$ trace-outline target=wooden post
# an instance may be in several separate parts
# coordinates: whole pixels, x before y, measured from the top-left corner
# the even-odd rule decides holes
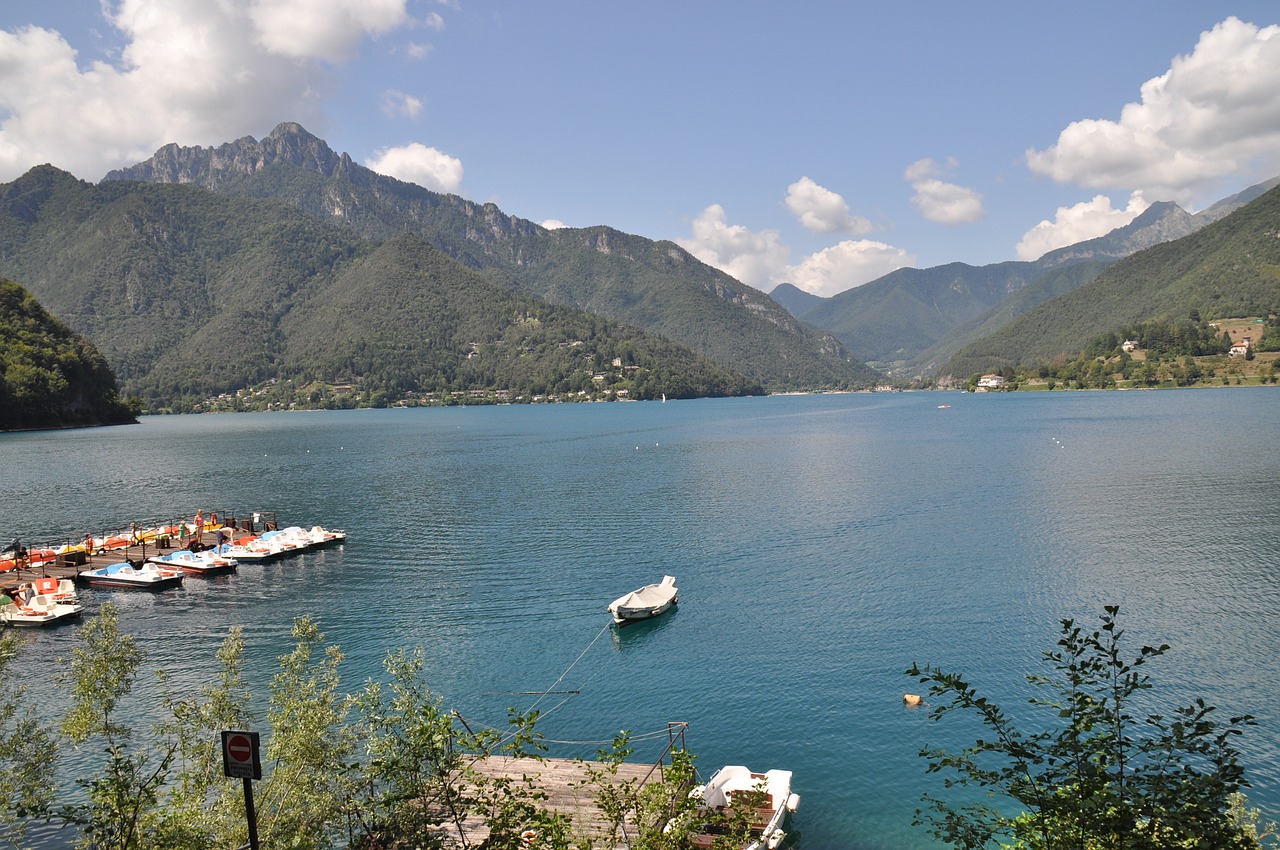
[[[253,799],[252,784],[252,778],[245,776],[243,780],[243,784],[250,850],[259,850],[259,841],[257,832],[256,815]]]

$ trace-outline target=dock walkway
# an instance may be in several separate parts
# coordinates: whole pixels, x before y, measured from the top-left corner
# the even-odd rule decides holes
[[[550,811],[571,817],[574,834],[591,838],[590,846],[598,848],[625,848],[629,846],[621,834],[609,835],[610,825],[595,798],[592,785],[588,781],[588,766],[604,773],[608,769],[606,764],[566,759],[546,759],[499,757],[485,757],[473,763],[471,768],[487,779],[506,779],[517,785],[528,781],[533,789],[546,795],[539,805]],[[489,829],[482,816],[473,813],[459,825],[446,825],[446,843],[453,848],[479,848],[489,836]],[[615,781],[648,784],[662,780],[661,765],[622,763],[618,765]],[[626,824],[627,833],[635,839],[634,824],[629,817]]]
[[[94,551],[74,551],[58,556],[55,560],[23,566],[0,572],[0,594],[41,577],[74,578],[82,571],[128,560],[139,564],[149,557],[189,546],[190,539],[181,540],[172,536],[167,540],[146,540],[108,549],[100,548]],[[264,511],[251,512],[240,518],[231,511],[210,514],[224,518],[213,524],[206,524],[204,530],[197,535],[201,548],[214,545],[217,531],[221,528],[237,535],[252,534],[275,529],[277,525],[274,512]],[[128,526],[121,529],[95,536],[104,539],[131,536]],[[149,523],[146,527],[157,525],[175,525],[184,521],[176,520],[171,522]],[[31,545],[29,549],[56,548]]]

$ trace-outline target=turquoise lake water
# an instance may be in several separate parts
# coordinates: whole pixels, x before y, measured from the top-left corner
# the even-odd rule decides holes
[[[138,520],[194,514],[195,509],[275,510],[283,523],[345,528],[345,545],[156,594],[84,590],[89,611],[111,598],[153,662],[193,687],[201,682],[229,625],[244,625],[259,708],[294,617],[311,613],[347,656],[343,679],[352,691],[379,670],[388,648],[423,646],[433,688],[472,724],[504,724],[507,705],[538,706],[553,755],[590,755],[622,728],[642,736],[682,720],[704,776],[725,763],[792,770],[801,805],[792,826],[803,849],[933,847],[911,820],[923,792],[940,788],[916,753],[926,744],[961,744],[974,739],[902,705],[901,694],[921,687],[902,672],[916,660],[963,671],[982,692],[1017,712],[1042,651],[1052,648],[1064,616],[1094,624],[1105,604],[1117,604],[1133,644],[1166,642],[1172,650],[1150,668],[1162,706],[1204,697],[1227,715],[1250,711],[1260,723],[1242,742],[1256,807],[1280,816],[1280,390],[1228,389],[975,395],[930,393],[797,396],[656,403],[491,407],[146,418],[137,426],[0,436],[0,537],[53,542]],[[668,573],[680,579],[680,607],[660,620],[618,632],[607,625],[609,600]],[[61,629],[26,636],[34,657],[66,656],[75,630]],[[52,714],[61,704],[57,687],[32,674],[32,690]],[[656,758],[660,745],[638,744],[636,759]],[[550,689],[577,695],[513,695]]]

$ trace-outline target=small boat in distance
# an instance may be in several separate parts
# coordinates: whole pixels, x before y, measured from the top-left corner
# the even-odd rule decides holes
[[[743,766],[730,765],[717,770],[705,785],[692,789],[691,796],[700,798],[701,824],[693,836],[693,846],[700,848],[711,848],[718,837],[722,838],[728,822],[732,822],[735,808],[746,806],[750,836],[741,850],[776,850],[786,836],[783,826],[788,815],[798,807],[799,797],[791,792],[792,771],[770,770],[763,773],[755,773]]]
[[[612,616],[615,624],[622,626],[632,622],[652,618],[660,615],[678,603],[678,590],[674,576],[666,575],[661,583],[647,585],[622,596],[610,603],[607,609]]]

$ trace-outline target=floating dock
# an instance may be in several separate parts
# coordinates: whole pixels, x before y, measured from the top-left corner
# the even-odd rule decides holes
[[[75,578],[81,571],[124,561],[142,563],[149,557],[189,546],[193,538],[197,538],[202,548],[212,547],[220,529],[235,537],[277,530],[276,513],[269,511],[254,511],[238,514],[233,511],[215,511],[205,520],[203,529],[197,532],[192,519],[151,521],[131,524],[92,535],[94,539],[112,545],[99,545],[89,549],[84,546],[85,537],[77,541],[64,541],[53,545],[31,544],[25,546],[28,552],[60,550],[69,545],[79,547],[48,560],[33,560],[0,572],[0,593],[42,577]],[[157,528],[171,528],[185,526],[187,536],[155,534]]]

